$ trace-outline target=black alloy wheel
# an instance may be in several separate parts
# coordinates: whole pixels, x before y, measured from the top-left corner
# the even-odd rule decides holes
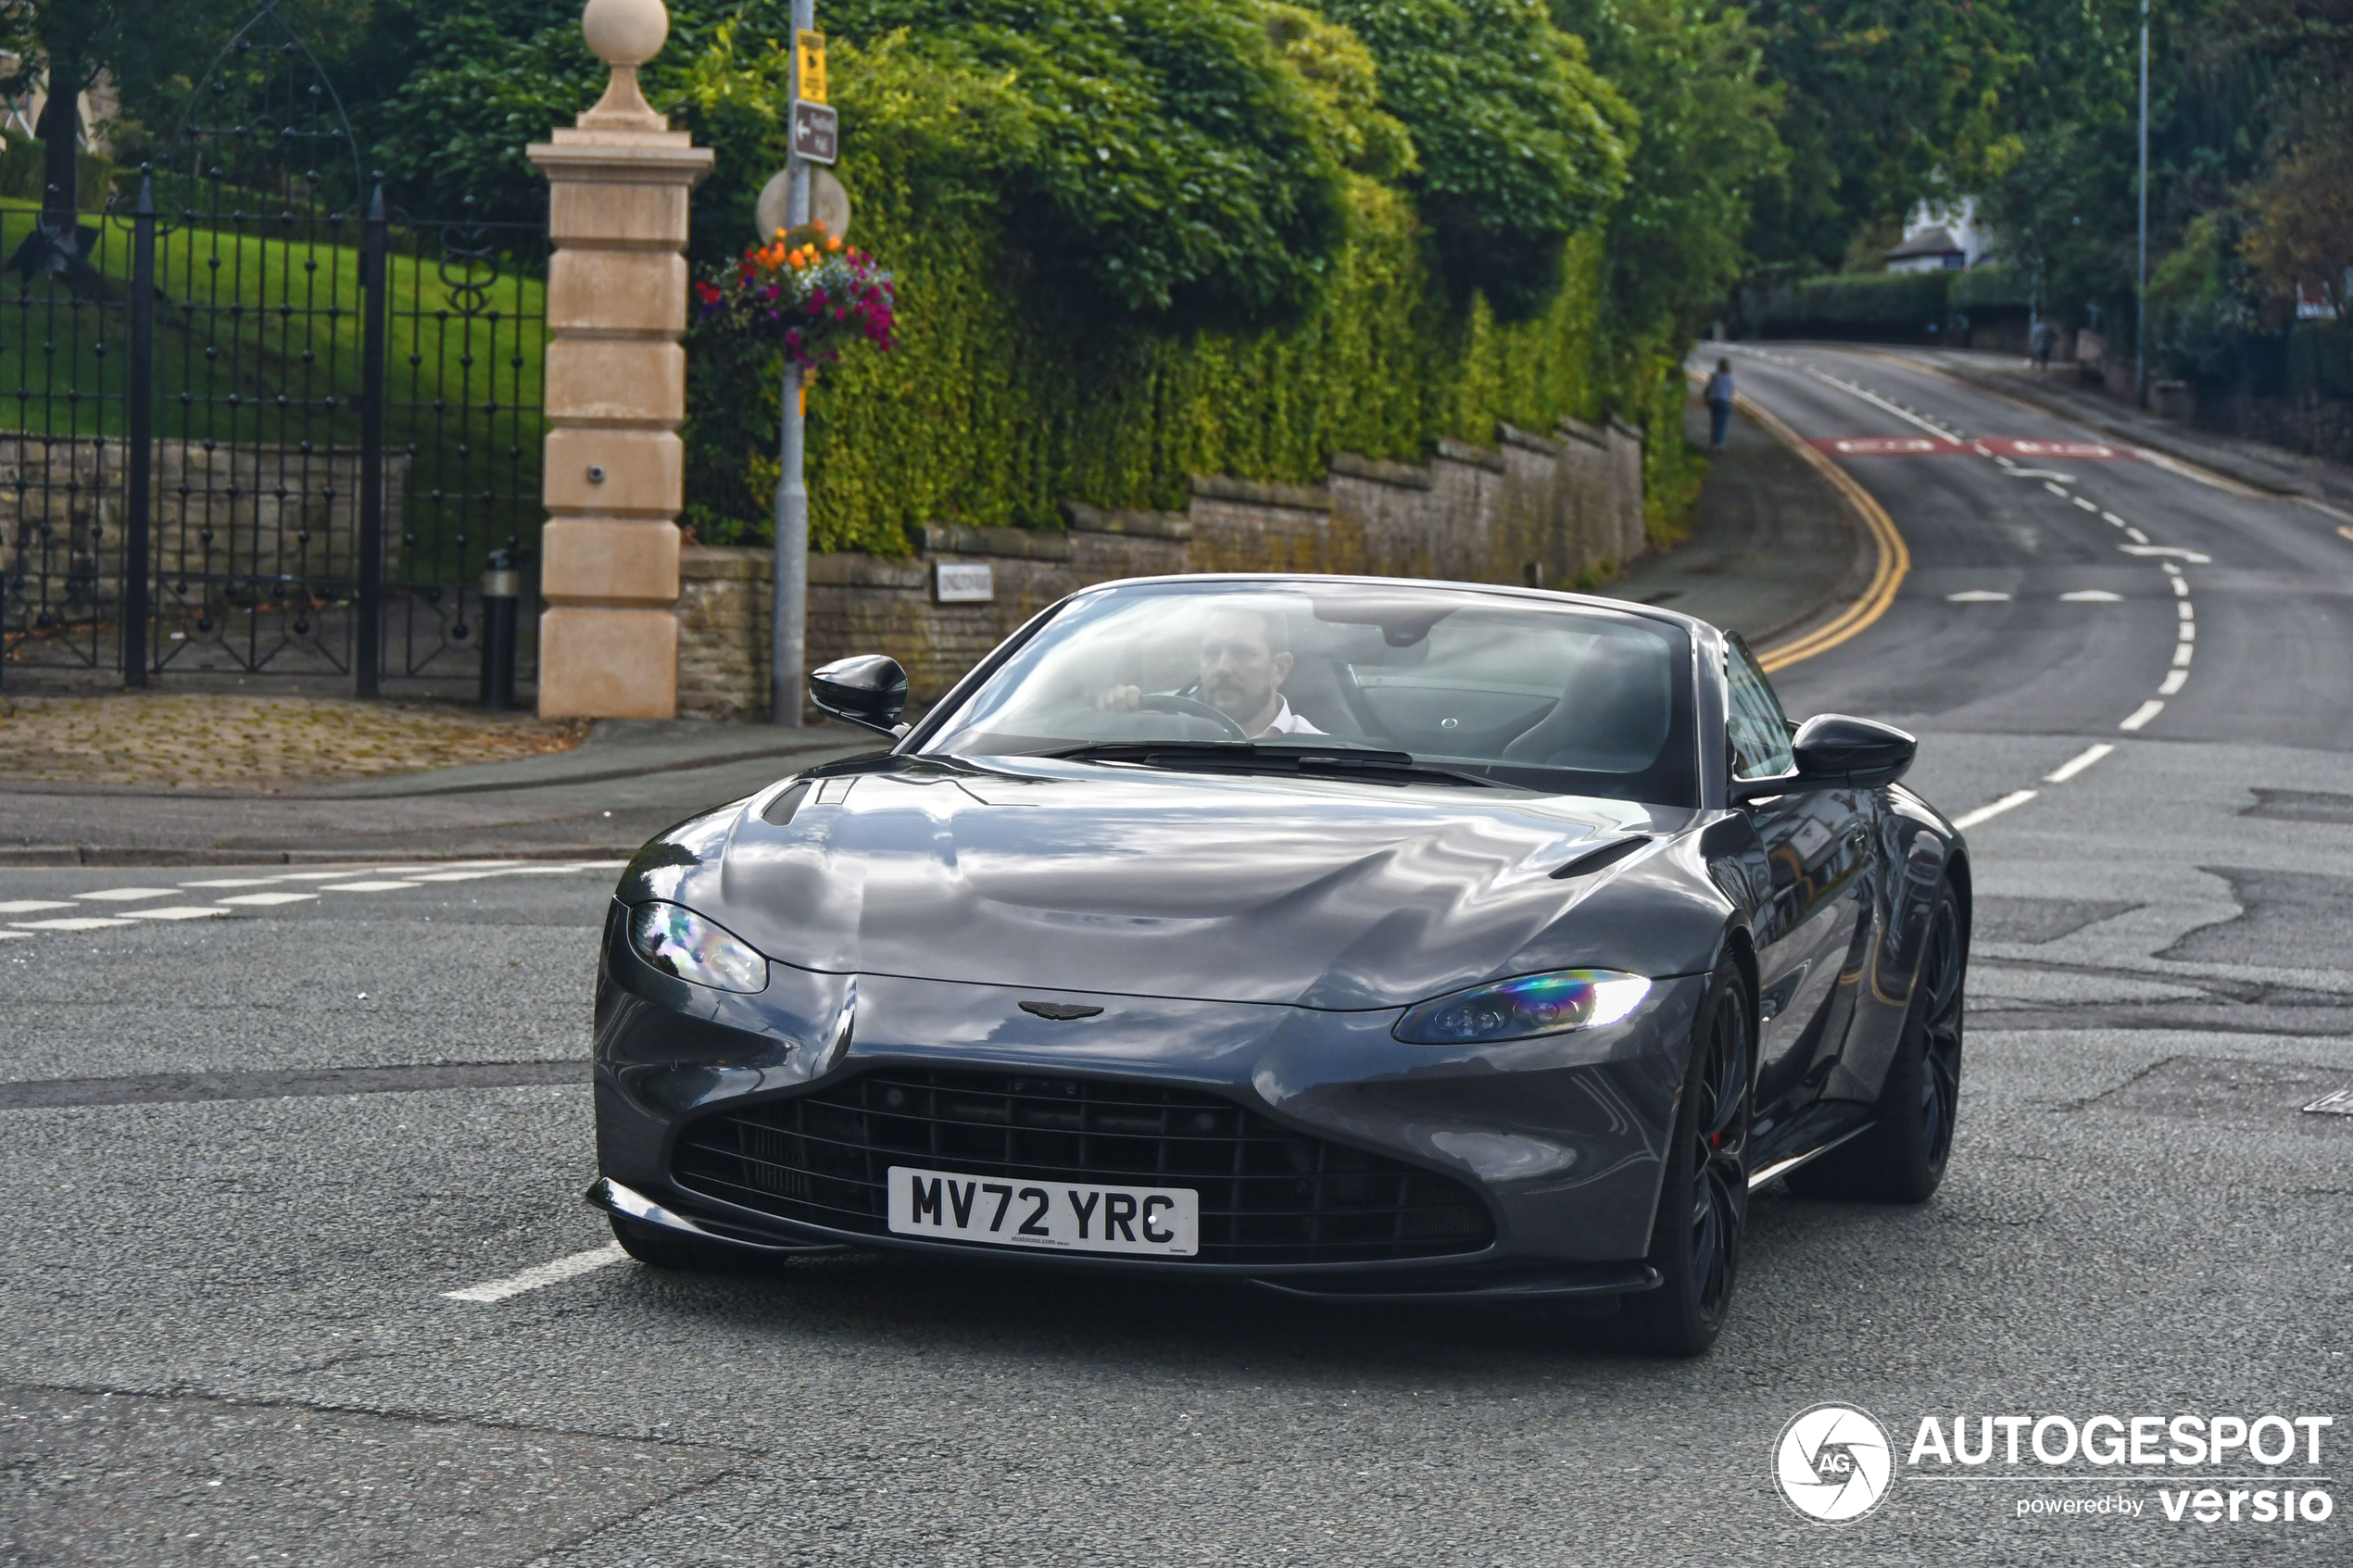
[[[1923,1010],[1919,1024],[1925,1070],[1919,1076],[1921,1131],[1931,1191],[1941,1179],[1949,1156],[1957,1117],[1965,1005],[1965,959],[1957,899],[1948,883],[1939,888],[1916,996]]]
[[[1748,1202],[1748,1147],[1752,1116],[1753,1014],[1739,971],[1728,963],[1712,979],[1673,1126],[1648,1261],[1663,1279],[1659,1288],[1625,1298],[1623,1311],[1628,1335],[1637,1347],[1655,1353],[1690,1357],[1710,1348],[1728,1316],[1738,1275]]]
[[[1925,941],[1902,1036],[1876,1105],[1877,1123],[1868,1133],[1789,1174],[1792,1190],[1807,1197],[1907,1204],[1925,1202],[1938,1188],[1947,1165],[1957,1125],[1964,1037],[1967,945],[1958,894],[1948,881],[1940,883],[1930,910]]]

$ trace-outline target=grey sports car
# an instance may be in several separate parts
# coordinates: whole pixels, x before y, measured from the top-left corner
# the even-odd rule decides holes
[[[661,1266],[859,1247],[996,1258],[1022,1264],[1231,1279],[1331,1300],[1557,1301],[1616,1315],[1633,1343],[1669,1354],[1705,1351],[1726,1321],[1751,1190],[1780,1174],[1811,1193],[1917,1203],[1938,1185],[1955,1131],[1970,898],[1966,847],[1948,821],[1899,784],[1915,746],[1900,730],[1833,715],[1793,725],[1741,640],[1673,612],[1569,594],[1384,579],[1235,576],[1127,581],[1080,591],[1038,615],[910,727],[900,667],[871,654],[818,671],[812,696],[827,712],[889,735],[888,750],[817,768],[674,827],[644,847],[621,879],[604,936],[596,1011],[597,1203],[632,1255]]]

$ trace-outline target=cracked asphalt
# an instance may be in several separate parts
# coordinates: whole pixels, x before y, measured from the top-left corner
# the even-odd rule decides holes
[[[1910,541],[1915,574],[1878,626],[1777,678],[1793,711],[1868,712],[1922,734],[1919,787],[1955,814],[2035,791],[1969,831],[1980,897],[1960,1132],[1943,1191],[1917,1210],[1758,1196],[1734,1321],[1711,1356],[1687,1364],[1628,1357],[1594,1321],[1448,1310],[1343,1310],[1234,1291],[850,1258],[724,1275],[666,1275],[607,1259],[492,1302],[446,1295],[595,1251],[609,1236],[577,1196],[593,1173],[585,1082],[588,978],[610,871],[515,872],[0,940],[0,1198],[13,1220],[0,1288],[0,1563],[410,1564],[1382,1564],[1745,1563],[2326,1564],[2353,1561],[2344,1507],[2353,1436],[2353,1120],[2301,1109],[2353,1080],[2352,549],[2302,510],[2139,464],[2102,503],[2211,560],[2186,568],[2202,633],[2190,680],[2143,729],[2119,729],[2166,671],[2176,596],[2150,560],[2116,554],[2108,524],[1978,458],[1859,459],[1855,467]],[[2286,1523],[2169,1521],[2154,1486],[2088,1463],[1989,1465],[1952,1483],[1904,1461],[1924,1417],[2335,1414],[2317,1470],[2332,1517]],[[1875,1512],[1835,1530],[1803,1521],[1774,1486],[1775,1439],[1801,1410],[1833,1399],[1869,1410],[1894,1437],[1898,1477]],[[2051,419],[1858,353],[1787,353],[1962,434],[2067,438]],[[1745,389],[1809,436],[1905,434],[1906,421],[1793,366],[1743,363]],[[78,868],[0,872],[0,901],[53,902],[238,873]],[[2020,1505],[2119,1496],[2139,1513],[2020,1513]],[[2045,781],[2095,742],[2117,748],[2060,784]],[[404,879],[357,861],[351,884]]]

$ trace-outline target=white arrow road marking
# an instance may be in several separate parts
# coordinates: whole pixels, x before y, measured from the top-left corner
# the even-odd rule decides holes
[[[508,1277],[460,1290],[444,1293],[445,1298],[484,1304],[495,1303],[515,1296],[562,1282],[623,1261],[627,1256],[617,1242],[605,1247],[566,1257]]]
[[[1955,819],[1956,829],[1967,830],[2036,797],[2038,792],[2030,789],[2016,791]]]
[[[2118,748],[2111,743],[2096,743],[2045,776],[2045,783],[2057,784],[2067,782],[2114,752]]]

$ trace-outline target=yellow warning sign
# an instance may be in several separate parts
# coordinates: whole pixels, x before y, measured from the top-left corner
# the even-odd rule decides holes
[[[805,101],[819,104],[827,103],[827,91],[824,34],[812,31],[797,31],[798,97]]]

